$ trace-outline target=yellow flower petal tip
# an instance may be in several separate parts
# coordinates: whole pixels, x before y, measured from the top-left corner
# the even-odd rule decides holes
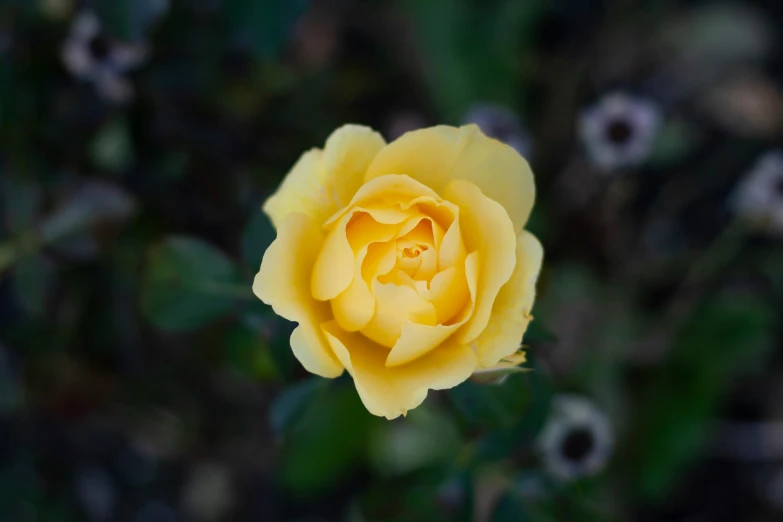
[[[372,414],[394,419],[423,403],[429,391],[454,387],[466,380],[524,371],[525,353],[518,348],[532,315],[536,284],[544,252],[537,239],[524,229],[535,199],[535,186],[528,162],[508,146],[485,136],[475,124],[459,127],[440,126],[409,132],[388,145],[376,131],[359,125],[346,125],[333,132],[323,148],[305,152],[262,207],[277,229],[277,238],[266,252],[253,286],[254,293],[284,318],[299,323],[291,338],[292,352],[309,372],[332,378],[346,371],[351,375],[361,400]]]

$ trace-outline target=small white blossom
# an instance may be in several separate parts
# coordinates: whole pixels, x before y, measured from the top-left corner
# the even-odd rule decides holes
[[[147,54],[145,47],[122,42],[111,37],[104,32],[98,19],[93,13],[88,11],[80,14],[73,21],[70,32],[62,47],[62,59],[67,69],[77,78],[93,83],[98,91],[105,99],[117,103],[128,101],[133,95],[133,86],[123,77],[125,73],[138,66],[143,62]]]
[[[538,449],[542,456],[546,470],[554,477],[564,482],[586,476],[595,475],[603,469],[612,452],[614,439],[610,422],[607,416],[588,399],[577,395],[564,394],[554,398],[550,415],[537,443]]]
[[[595,104],[585,110],[579,118],[578,129],[580,137],[591,161],[601,168],[609,170],[640,165],[647,159],[651,151],[661,123],[661,114],[656,104],[649,100],[622,93],[612,93],[605,96]]]
[[[498,105],[482,103],[472,106],[465,116],[464,123],[474,123],[488,136],[503,142],[515,149],[519,154],[526,158],[530,155],[532,148],[532,140],[515,113],[506,107]]]
[[[766,230],[775,235],[783,236],[783,150],[777,150],[766,154],[759,159],[754,167],[738,184],[731,202],[734,212],[741,218]]]

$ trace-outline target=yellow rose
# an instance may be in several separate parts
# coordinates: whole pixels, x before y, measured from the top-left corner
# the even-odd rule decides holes
[[[423,403],[429,389],[453,388],[477,371],[507,364],[518,350],[528,324],[543,253],[540,242],[524,229],[535,199],[535,186],[528,163],[512,148],[484,135],[475,124],[458,128],[441,126],[410,132],[387,145],[381,136],[367,127],[347,125],[333,132],[322,149],[306,151],[263,207],[277,230],[277,237],[266,252],[253,285],[254,293],[284,318],[300,323],[290,338],[293,353],[309,372],[332,379],[347,370],[369,412],[392,419]]]

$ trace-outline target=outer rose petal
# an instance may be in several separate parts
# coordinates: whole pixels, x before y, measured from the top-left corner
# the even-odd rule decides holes
[[[345,214],[337,226],[329,232],[315,261],[311,278],[311,293],[317,299],[323,301],[335,298],[349,286],[354,278],[354,265],[356,261],[355,255],[347,236],[346,229],[354,214]]]
[[[496,140],[486,137],[475,124],[459,127],[439,126],[409,132],[387,146],[375,156],[364,179],[369,180],[388,174],[406,174],[442,194],[445,186],[451,181],[457,179],[469,181],[478,186],[485,195],[501,204],[506,210],[517,234],[522,230],[531,212],[535,198],[535,188],[533,176],[528,164],[514,149]]]
[[[495,365],[502,359],[518,350],[524,334],[531,319],[530,313],[535,297],[537,279],[542,265],[543,249],[539,241],[527,231],[523,231],[518,237],[516,251],[517,265],[510,279],[500,290],[494,304],[488,325],[476,341],[476,345],[480,368],[487,368]]]
[[[460,345],[449,339],[437,349],[408,364],[391,368],[385,367],[386,350],[359,334],[343,332],[335,322],[329,322],[322,325],[322,329],[335,353],[351,374],[358,392],[364,404],[371,413],[391,419],[395,418],[420,405],[426,397],[428,389],[445,389],[453,387],[466,380],[476,368],[476,357],[469,345]]]
[[[472,183],[461,180],[454,180],[444,189],[444,196],[460,207],[461,226],[464,242],[468,251],[478,253],[478,274],[477,291],[473,315],[457,334],[459,342],[468,343],[477,338],[487,325],[496,296],[503,285],[507,283],[513,272],[516,262],[515,252],[516,240],[512,224],[504,208],[486,196]]]
[[[344,207],[362,184],[365,171],[375,156],[385,145],[385,141],[378,133],[367,127],[356,125],[345,125],[334,131],[327,140],[323,151],[314,149],[304,153],[283,180],[277,191],[264,203],[263,210],[271,219],[274,226],[279,227],[285,217],[292,212],[303,212],[314,218],[319,225],[325,222],[331,214]]]
[[[310,294],[310,272],[324,241],[324,237],[319,225],[304,213],[290,213],[280,224],[277,237],[264,254],[260,269],[254,280],[253,290],[257,297],[274,308],[275,313],[285,318],[300,323],[291,336],[291,346],[295,356],[309,372],[326,377],[337,377],[342,373],[343,367],[335,356],[320,329],[320,324],[331,318],[329,304],[317,301]]]

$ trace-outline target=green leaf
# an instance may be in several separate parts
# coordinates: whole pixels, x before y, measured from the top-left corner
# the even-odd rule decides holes
[[[551,392],[545,379],[538,369],[528,372],[512,374],[499,384],[486,385],[468,381],[450,390],[448,394],[453,403],[469,422],[486,428],[511,428],[519,425],[525,416],[534,415],[537,422],[539,417],[545,417]]]
[[[314,377],[299,382],[289,386],[278,395],[271,404],[269,414],[269,421],[272,432],[279,436],[284,435],[299,419],[309,404],[311,404],[318,393],[323,392],[328,382],[323,378]]]
[[[532,522],[535,520],[530,517],[526,506],[522,499],[512,492],[507,492],[499,499],[495,507],[491,520],[493,522]]]
[[[173,235],[151,249],[141,295],[142,310],[147,319],[161,329],[172,331],[181,331],[201,327],[220,317],[230,314],[234,310],[237,298],[252,298],[249,286],[246,290],[238,285],[240,280],[236,267],[225,255],[214,247],[196,238]]]
[[[501,0],[490,2],[472,2],[465,0],[453,0],[443,3],[408,0],[404,5],[415,26],[418,46],[423,54],[433,99],[446,120],[459,121],[474,101],[485,101],[503,104],[515,110],[520,92],[517,63],[520,52],[533,42],[538,22],[546,7],[544,0],[530,0],[523,2],[512,0]]]
[[[295,23],[304,12],[308,4],[306,0],[229,0],[223,3],[234,34],[242,44],[248,45],[258,58],[265,59],[273,58],[279,55],[289,38]]]
[[[683,121],[677,119],[665,122],[659,132],[650,155],[647,161],[648,164],[657,167],[667,167],[684,158],[696,147],[699,138],[697,129]]]
[[[41,255],[35,254],[28,257],[16,266],[13,275],[14,284],[19,301],[26,310],[35,316],[41,316],[44,312],[47,298],[50,288],[55,276],[55,266]]]
[[[29,180],[11,176],[0,167],[2,198],[5,222],[9,231],[16,233],[22,232],[31,228],[37,218],[42,199],[41,186]]]
[[[280,376],[285,380],[291,379],[298,364],[293,354],[290,344],[290,337],[295,324],[284,319],[274,314],[270,307],[259,300],[255,298],[242,313],[241,322],[261,335],[269,345],[270,356]]]
[[[241,238],[241,245],[242,255],[245,265],[253,271],[257,271],[260,266],[263,255],[276,237],[276,232],[267,216],[260,209],[252,212],[247,222]]]
[[[278,370],[272,356],[270,348],[263,335],[256,329],[242,322],[238,322],[225,333],[225,352],[228,365],[238,372],[250,378],[265,381],[273,380],[278,377]]]
[[[556,335],[544,326],[541,321],[532,320],[530,323],[524,336],[523,343],[527,344],[548,343],[552,343],[557,341]]]
[[[407,417],[398,422],[385,423],[373,439],[371,447],[371,459],[377,473],[382,476],[403,475],[433,465],[453,461],[459,451],[460,443],[459,434],[456,426],[450,418],[433,409],[423,405],[409,412]]]
[[[516,416],[511,425],[482,424],[491,429],[480,438],[476,447],[477,457],[483,460],[495,460],[508,458],[511,454],[521,451],[529,451],[544,425],[549,413],[551,400],[553,393],[549,380],[533,360],[526,364],[533,370],[518,376],[512,376],[507,379],[516,378],[524,381],[525,389],[522,395],[526,397],[525,404],[520,414]]]
[[[289,490],[301,496],[309,496],[336,486],[338,481],[363,465],[367,456],[371,430],[380,423],[380,419],[369,414],[361,402],[355,389],[350,380],[344,379],[329,386],[312,398],[301,417],[289,431],[280,461],[281,467],[280,471],[282,482]]]
[[[726,294],[711,297],[697,309],[680,333],[672,350],[665,375],[647,389],[646,401],[640,404],[641,420],[636,444],[640,451],[637,483],[643,496],[652,501],[666,492],[683,468],[699,456],[709,432],[709,423],[733,378],[758,365],[772,344],[773,320],[768,305],[755,296],[739,296]]]
[[[169,0],[99,0],[94,3],[94,7],[108,33],[124,41],[137,42],[145,39],[148,31],[151,27],[167,9]]]

